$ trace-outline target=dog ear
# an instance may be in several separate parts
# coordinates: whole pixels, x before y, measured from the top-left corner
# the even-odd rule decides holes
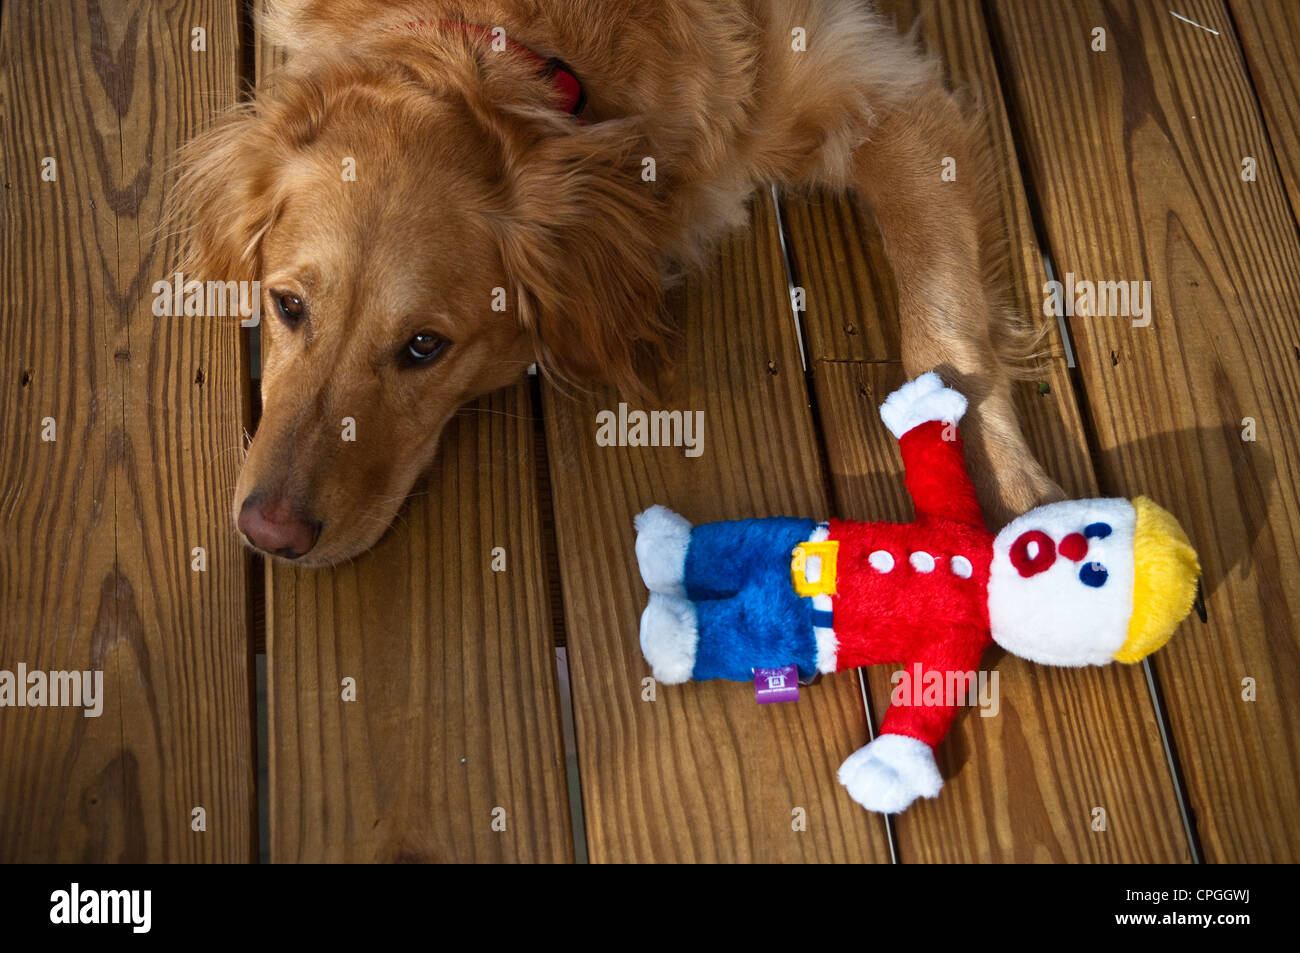
[[[613,121],[542,137],[520,151],[509,172],[510,210],[496,219],[503,258],[512,283],[519,319],[534,339],[534,352],[543,370],[568,381],[606,381],[633,393],[646,393],[635,366],[639,351],[650,345],[662,355],[667,328],[663,320],[660,262],[666,218],[650,182],[642,181],[635,139],[621,123]]]
[[[260,242],[274,220],[275,208],[272,196],[275,187],[276,143],[269,141],[264,122],[248,105],[224,114],[214,125],[179,150],[177,175],[170,191],[164,221],[169,234],[178,233],[182,241],[177,268],[188,276],[200,280],[251,280],[258,277]]]

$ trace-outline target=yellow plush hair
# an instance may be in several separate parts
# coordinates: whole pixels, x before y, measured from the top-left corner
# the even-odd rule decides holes
[[[1114,657],[1121,662],[1135,663],[1164,645],[1191,609],[1195,596],[1200,569],[1197,556],[1180,524],[1171,514],[1147,498],[1140,496],[1132,500],[1136,513],[1134,552],[1135,574],[1133,596],[1134,605],[1126,641]]]

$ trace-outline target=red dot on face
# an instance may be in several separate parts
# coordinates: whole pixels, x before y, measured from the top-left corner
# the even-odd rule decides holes
[[[1073,561],[1079,561],[1085,557],[1088,549],[1088,541],[1081,533],[1071,533],[1061,540],[1058,550],[1061,555]]]

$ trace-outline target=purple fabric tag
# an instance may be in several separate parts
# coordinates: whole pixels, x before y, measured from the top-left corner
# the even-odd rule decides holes
[[[799,697],[799,683],[797,665],[789,665],[779,668],[758,668],[753,670],[756,701],[760,704],[791,701],[797,701]]]

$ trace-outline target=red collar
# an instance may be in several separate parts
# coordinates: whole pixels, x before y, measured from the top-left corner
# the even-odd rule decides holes
[[[562,108],[571,115],[579,118],[586,106],[586,95],[576,74],[570,67],[557,57],[545,58],[528,47],[506,37],[506,45],[509,50],[535,63],[538,73],[548,80],[557,93]],[[448,20],[431,21],[438,25],[459,28],[464,31],[486,36],[495,41],[497,35],[491,29],[474,24]],[[413,30],[430,25],[430,21],[417,20],[404,24],[407,28]]]

